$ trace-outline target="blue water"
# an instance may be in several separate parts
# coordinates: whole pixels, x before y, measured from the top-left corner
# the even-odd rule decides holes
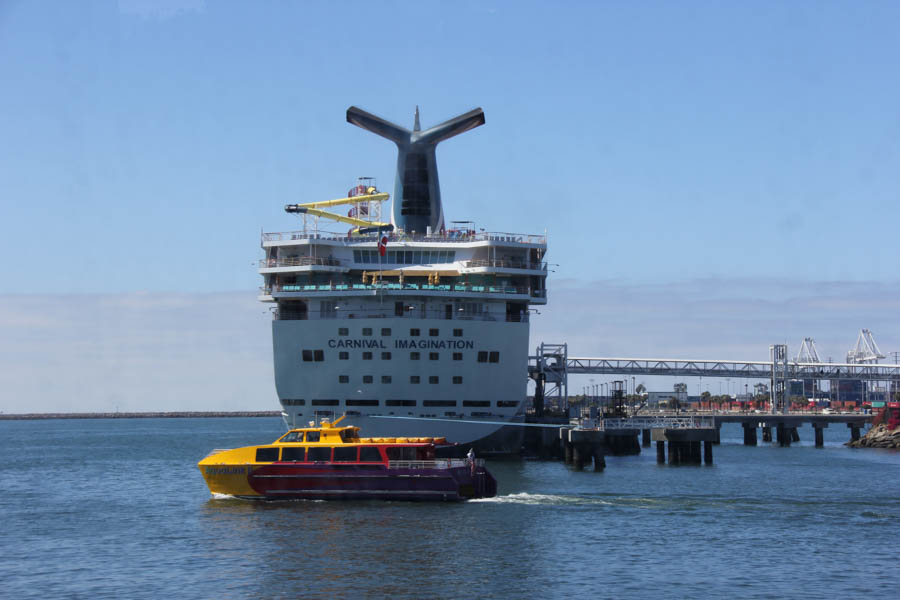
[[[264,503],[211,498],[195,463],[213,448],[269,442],[283,431],[277,419],[164,419],[0,421],[0,596],[72,598],[209,598],[382,597],[405,598],[685,598],[689,597],[792,598],[895,597],[900,578],[895,541],[900,537],[900,452],[843,448],[849,432],[843,426],[826,429],[826,448],[813,448],[811,429],[800,429],[804,441],[789,448],[741,446],[741,427],[725,425],[713,467],[657,466],[652,449],[634,457],[609,457],[605,473],[575,472],[556,462],[488,462],[501,487],[499,498],[456,504],[422,504],[398,502],[300,502]]]

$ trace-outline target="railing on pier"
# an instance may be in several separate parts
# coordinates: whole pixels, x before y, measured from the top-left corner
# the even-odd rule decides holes
[[[716,429],[714,417],[706,416],[686,416],[653,416],[622,418],[607,418],[599,421],[600,428],[607,430],[628,429]]]

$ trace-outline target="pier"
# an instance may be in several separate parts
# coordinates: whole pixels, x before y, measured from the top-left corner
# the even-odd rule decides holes
[[[723,423],[740,423],[743,430],[743,445],[758,446],[760,437],[764,443],[776,443],[782,447],[789,447],[800,440],[798,429],[807,423],[813,431],[815,448],[825,447],[823,430],[831,426],[845,426],[849,431],[849,441],[857,441],[871,416],[848,414],[841,415],[760,413],[756,414],[685,414],[620,416],[611,418],[593,417],[578,418],[558,426],[558,436],[549,436],[539,430],[526,438],[526,453],[543,459],[562,458],[566,464],[580,470],[593,463],[593,471],[603,471],[606,466],[605,455],[617,456],[641,453],[641,448],[650,448],[655,442],[657,463],[673,465],[713,465],[713,447],[720,442],[720,428]],[[537,424],[539,420],[532,417],[529,422]],[[545,427],[554,427],[548,422]]]

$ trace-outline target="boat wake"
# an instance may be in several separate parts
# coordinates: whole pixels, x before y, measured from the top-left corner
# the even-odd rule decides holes
[[[547,494],[516,493],[516,494],[503,495],[490,498],[472,499],[467,502],[472,503],[487,503],[510,504],[533,505],[555,505],[559,506],[566,505],[572,506],[587,505],[612,505],[613,503],[603,499],[574,496]]]

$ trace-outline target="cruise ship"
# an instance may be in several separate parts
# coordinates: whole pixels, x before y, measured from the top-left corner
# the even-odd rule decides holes
[[[524,420],[527,379],[529,324],[532,306],[546,304],[546,235],[487,232],[470,221],[445,222],[434,151],[439,142],[484,124],[484,112],[479,108],[428,129],[421,129],[417,107],[412,131],[354,107],[347,109],[347,121],[396,143],[398,158],[393,196],[380,192],[372,179],[362,178],[343,198],[284,207],[300,220],[297,231],[263,233],[260,300],[274,305],[272,327],[275,383],[285,422],[290,429],[318,420],[346,415],[346,422],[376,437],[440,436],[483,454],[518,452],[523,428],[504,425]],[[381,217],[387,201],[391,206],[389,222]]]

